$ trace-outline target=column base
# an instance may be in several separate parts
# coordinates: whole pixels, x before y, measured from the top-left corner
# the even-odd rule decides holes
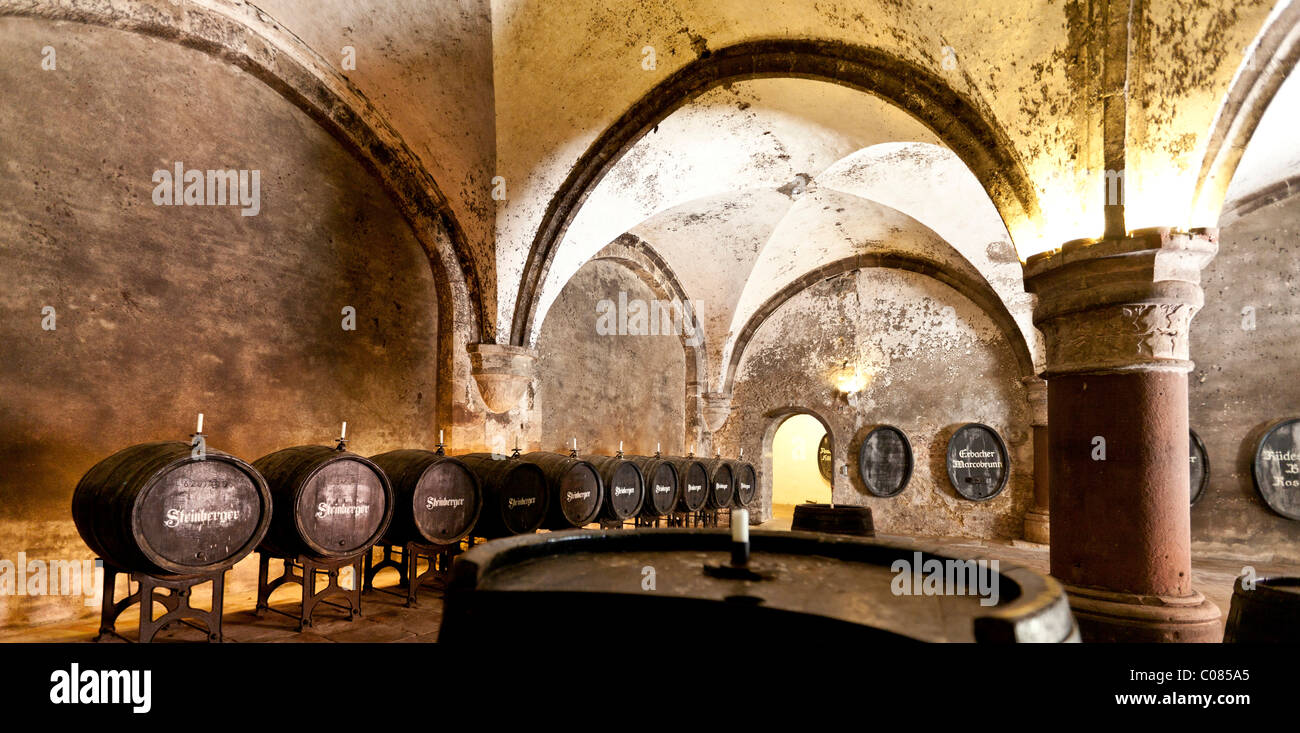
[[[1066,586],[1067,594],[1084,642],[1148,643],[1153,642],[1214,643],[1222,641],[1223,633],[1220,609],[1197,591],[1185,597],[1152,596],[1114,592],[1099,589]]]
[[[1040,544],[1050,544],[1050,514],[1046,512],[1041,512],[1030,509],[1026,514],[1024,521],[1024,539],[1028,542]]]

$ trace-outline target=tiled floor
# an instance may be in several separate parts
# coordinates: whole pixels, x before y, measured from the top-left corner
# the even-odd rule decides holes
[[[298,633],[295,620],[278,613],[267,613],[258,618],[251,610],[256,603],[252,593],[228,596],[223,624],[226,641],[239,643],[328,642],[436,642],[442,609],[441,596],[435,588],[421,590],[418,608],[405,608],[405,597],[379,590],[363,595],[363,617],[349,621],[344,611],[327,607],[317,608],[312,628]],[[965,553],[974,553],[1045,572],[1048,568],[1048,547],[1021,542],[984,541],[959,538],[914,538],[880,535],[880,539],[905,546],[920,544],[931,546],[937,543]],[[1193,562],[1193,585],[1220,607],[1226,620],[1234,580],[1242,571],[1242,562],[1200,558]],[[90,641],[97,633],[98,621],[45,626],[0,634],[0,641]],[[157,641],[201,641],[205,637],[202,631],[175,624],[158,635]],[[1300,567],[1255,565],[1259,575],[1275,574],[1300,575]],[[789,519],[777,518],[763,525],[762,529],[789,529]],[[132,610],[125,614],[120,629],[128,635],[133,635]],[[274,606],[287,611],[294,610],[297,604],[285,602]]]

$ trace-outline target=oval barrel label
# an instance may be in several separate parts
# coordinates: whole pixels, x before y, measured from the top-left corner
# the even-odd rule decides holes
[[[683,501],[688,510],[695,511],[701,508],[707,500],[708,478],[702,465],[697,463],[691,463],[685,475],[685,482],[683,488]]]
[[[987,500],[999,494],[1005,486],[1008,476],[1008,458],[1006,448],[1000,437],[992,428],[981,424],[972,423],[963,426],[956,431],[948,443],[946,460],[949,479],[954,488],[961,496],[974,501]]]
[[[629,518],[640,509],[642,503],[643,489],[640,475],[636,467],[630,463],[623,463],[615,470],[609,489],[609,500],[615,516],[621,519]]]
[[[833,459],[830,446],[829,434],[824,434],[818,446],[817,458],[819,470],[823,479],[829,483],[832,482],[833,466]]]
[[[1278,514],[1291,519],[1300,520],[1300,418],[1287,420],[1274,426],[1265,434],[1257,449],[1253,467],[1254,478],[1257,490],[1267,505]]]
[[[754,471],[749,465],[745,465],[738,468],[736,479],[737,484],[736,491],[738,503],[742,506],[747,506],[752,500],[756,492],[756,476]]]
[[[858,463],[860,477],[864,485],[871,494],[881,497],[895,497],[906,488],[913,471],[913,457],[909,442],[901,430],[893,426],[883,425],[872,430],[859,447]]]
[[[730,506],[734,495],[734,476],[731,467],[725,464],[720,464],[715,470],[712,485],[714,505],[720,508]]]
[[[386,498],[380,477],[366,464],[349,459],[331,461],[315,473],[300,493],[298,510],[301,525],[311,541],[332,554],[346,555],[362,550],[375,535],[386,514]]]
[[[512,470],[502,485],[500,495],[502,516],[507,529],[515,533],[531,531],[539,526],[543,519],[546,508],[546,487],[544,478],[539,470],[529,470],[523,467],[532,464],[521,464]]]
[[[561,508],[565,518],[576,526],[581,526],[593,521],[600,502],[600,488],[599,477],[590,466],[583,464],[575,464],[565,473],[560,486],[560,494]]]
[[[142,534],[154,551],[169,561],[185,566],[203,566],[222,562],[236,553],[251,540],[257,529],[264,510],[261,497],[253,480],[238,467],[225,461],[205,460],[181,464],[161,477],[140,503]]]
[[[1201,498],[1207,486],[1209,478],[1209,464],[1207,452],[1200,438],[1194,431],[1189,431],[1190,502],[1194,504]]]
[[[443,543],[457,540],[470,530],[478,509],[479,497],[472,477],[467,469],[456,463],[445,461],[432,465],[421,477],[412,496],[415,523],[421,534],[432,542]]]
[[[660,463],[656,469],[651,482],[649,501],[659,515],[667,514],[672,511],[677,495],[677,477],[674,468],[666,463]]]

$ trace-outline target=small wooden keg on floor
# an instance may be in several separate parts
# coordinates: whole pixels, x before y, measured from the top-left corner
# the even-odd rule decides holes
[[[861,506],[817,504],[811,502],[795,506],[791,530],[862,536],[874,536],[874,527],[871,509]]]
[[[373,563],[373,551],[364,555],[365,590],[374,590],[374,577],[385,568],[392,567],[400,573],[407,607],[417,605],[417,591],[422,585],[443,580],[453,558],[459,552],[461,540],[468,536],[478,519],[482,505],[481,490],[476,476],[458,459],[445,455],[441,445],[437,451],[417,450],[396,450],[374,456],[370,459],[389,477],[394,493],[393,519],[377,546],[383,547],[383,560]],[[419,572],[420,559],[426,560],[426,571]]]
[[[383,471],[369,459],[347,451],[341,438],[336,447],[309,445],[283,449],[258,459],[253,465],[264,475],[275,503],[271,528],[258,548],[260,557],[257,613],[271,610],[297,619],[299,630],[311,626],[314,611],[321,603],[347,611],[350,619],[361,616],[362,558],[387,530],[393,514],[393,490]],[[269,598],[276,589],[287,583],[298,583],[303,591],[300,612],[296,615],[269,608]],[[343,567],[352,567],[355,576],[352,590],[341,587],[338,574]],[[269,563],[272,558],[283,559],[283,573],[273,580],[269,578]],[[326,582],[324,589],[316,590],[319,579]],[[331,598],[342,598],[348,606],[333,602]]]
[[[657,525],[662,518],[669,516],[679,500],[680,484],[677,470],[674,465],[656,452],[656,456],[626,456],[627,460],[638,467],[646,483],[646,493],[641,510],[637,517],[638,526]]]
[[[579,528],[596,521],[603,503],[603,480],[594,465],[573,455],[539,451],[523,455],[520,460],[537,466],[543,470],[550,494],[550,506],[543,527],[550,529],[562,529]]]
[[[543,471],[536,465],[519,460],[517,453],[513,456],[484,453],[474,453],[458,456],[459,460],[478,477],[483,493],[483,509],[472,533],[474,537],[489,539],[535,532],[542,524],[549,508],[550,496]]]
[[[1278,577],[1250,579],[1245,575],[1236,580],[1224,637],[1224,643],[1300,643],[1300,577]]]
[[[253,467],[234,456],[206,448],[206,437],[197,433],[191,444],[177,441],[144,443],[125,448],[96,464],[84,475],[73,492],[72,511],[74,522],[85,543],[103,560],[101,625],[96,641],[110,635],[125,639],[116,630],[116,620],[130,606],[139,604],[140,619],[138,641],[147,643],[169,623],[201,621],[210,641],[220,641],[225,571],[252,551],[266,534],[271,517],[271,498],[265,481]],[[206,582],[212,582],[212,602],[209,610],[193,609],[188,602],[193,588]],[[117,575],[128,576],[128,596],[115,601]],[[166,607],[166,614],[154,619],[154,602]],[[140,584],[138,592],[130,593],[130,581]],[[158,589],[170,591],[159,596]]]
[[[623,522],[636,517],[642,510],[646,492],[645,480],[637,464],[625,459],[620,452],[616,457],[590,455],[582,457],[598,470],[604,489],[604,497],[599,517],[603,525],[622,526]]]

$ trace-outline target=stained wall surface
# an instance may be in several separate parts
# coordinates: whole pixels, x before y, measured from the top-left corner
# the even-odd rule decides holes
[[[0,232],[0,335],[5,357],[0,364],[0,559],[63,560],[90,558],[71,521],[70,498],[80,476],[94,463],[128,444],[159,439],[187,440],[198,412],[205,412],[209,446],[251,460],[284,446],[329,442],[347,420],[353,449],[365,455],[435,442],[437,304],[430,261],[391,202],[362,167],[316,124],[263,83],[203,53],[145,36],[80,25],[0,18],[0,57],[29,62],[0,64],[0,88],[22,104],[0,104]],[[231,206],[158,206],[153,201],[155,170],[171,170],[178,161],[186,168],[260,170],[260,209],[250,217]],[[76,598],[0,596],[0,626],[23,625],[93,612]],[[255,567],[244,561],[227,587],[234,593],[255,581]],[[57,69],[41,70],[42,46],[57,48]],[[344,330],[344,307],[355,308],[355,330]],[[54,330],[42,329],[45,307],[54,308]]]

